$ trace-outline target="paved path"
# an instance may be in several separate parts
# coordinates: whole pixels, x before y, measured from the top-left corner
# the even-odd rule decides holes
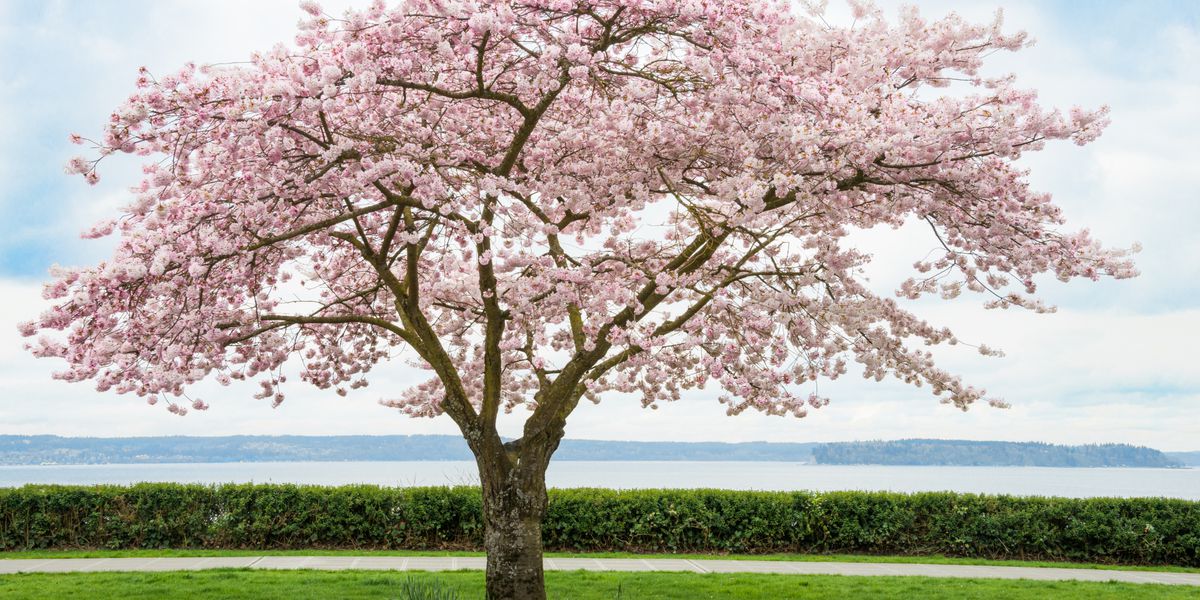
[[[1052,580],[1115,581],[1200,586],[1200,573],[1176,573],[1170,572],[932,564],[771,561],[736,560],[601,558],[545,558],[546,570],[628,571],[684,571],[700,573],[752,573],[819,574],[862,576],[912,576]],[[324,556],[288,556],[191,557],[66,559],[0,559],[0,574],[27,572],[173,571],[221,568],[348,570],[412,570],[431,571],[485,568],[485,558],[479,557]]]

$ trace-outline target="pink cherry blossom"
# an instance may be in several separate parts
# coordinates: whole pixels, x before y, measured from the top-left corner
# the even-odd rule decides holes
[[[1127,251],[1104,249],[1085,231],[1070,231],[1050,196],[1032,189],[1016,159],[1056,140],[1092,142],[1108,121],[1107,108],[1048,110],[1012,77],[983,77],[984,58],[1028,45],[1027,36],[951,16],[929,21],[911,8],[890,23],[875,6],[854,2],[855,26],[837,27],[774,0],[409,1],[392,7],[380,2],[335,20],[309,1],[293,47],[277,46],[239,66],[195,67],[160,76],[142,72],[135,93],[113,113],[93,159],[73,159],[67,169],[95,181],[97,164],[116,151],[152,158],[125,214],[87,233],[119,235],[115,256],[97,266],[60,270],[45,291],[53,306],[23,332],[35,354],[65,360],[60,378],[168,402],[177,414],[187,387],[204,378],[262,381],[259,397],[279,404],[286,390],[283,364],[295,358],[304,382],[340,393],[365,385],[372,369],[404,351],[430,377],[406,390],[383,390],[385,404],[415,416],[450,415],[486,467],[509,460],[494,426],[498,410],[528,409],[521,464],[543,469],[576,402],[615,392],[634,394],[650,408],[704,386],[721,387],[726,411],[802,416],[829,403],[813,386],[856,369],[869,379],[899,378],[964,409],[987,395],[937,366],[925,345],[958,343],[954,335],[867,289],[859,269],[871,259],[846,241],[853,229],[921,223],[940,252],[921,262],[896,293],[906,299],[979,293],[990,307],[1051,311],[1035,295],[1038,274],[1064,279],[1134,276]]]

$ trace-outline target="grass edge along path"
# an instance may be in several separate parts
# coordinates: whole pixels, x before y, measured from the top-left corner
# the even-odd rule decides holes
[[[868,576],[908,576],[965,579],[1020,579],[1050,581],[1075,580],[1097,582],[1114,581],[1139,584],[1170,584],[1200,588],[1200,574],[1187,573],[967,565],[842,562],[698,560],[679,559],[546,558],[546,571],[669,572],[728,574],[752,573],[759,574]],[[483,570],[487,566],[485,557],[323,556],[285,556],[97,558],[93,559],[32,559],[0,561],[0,573],[133,572],[191,572],[219,569],[365,571],[436,571]]]
[[[783,561],[816,562],[891,563],[1026,567],[1193,573],[1200,573],[1200,568],[1153,565],[1130,565],[1041,561],[1008,560],[950,557],[939,555],[911,556],[904,555],[800,554],[767,554],[757,555],[735,554],[724,555],[720,554],[659,553],[641,554],[615,552],[591,553],[546,552],[546,558],[606,558]],[[0,559],[114,558],[193,557],[279,556],[396,556],[419,557],[478,557],[485,556],[482,552],[460,551],[360,550],[330,549],[276,550],[173,549],[139,549],[135,550],[62,550],[0,551]]]
[[[845,597],[890,600],[924,599],[1031,600],[1052,597],[1057,600],[1194,599],[1195,587],[1103,582],[960,579],[924,577],[858,577],[825,575],[568,572],[547,572],[547,587],[550,597],[576,600],[709,599],[752,600]],[[459,600],[475,600],[483,597],[483,572],[454,571],[435,574],[351,571],[257,571],[241,569],[221,569],[196,572],[22,574],[0,576],[0,596],[10,600],[71,597],[120,597],[124,600],[220,598],[236,599],[281,598],[397,598],[406,580],[435,580],[455,591]]]

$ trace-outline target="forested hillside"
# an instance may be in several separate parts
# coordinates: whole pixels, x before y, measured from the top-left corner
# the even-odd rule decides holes
[[[1031,442],[1004,442],[924,439],[850,442],[821,444],[814,448],[815,460],[821,464],[939,465],[988,466],[1106,467],[1176,467],[1182,465],[1157,450],[1145,447],[1122,444],[1095,444],[1070,446]]]

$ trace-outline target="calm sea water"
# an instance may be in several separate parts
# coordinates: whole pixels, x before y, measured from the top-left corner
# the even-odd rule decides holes
[[[657,488],[714,488],[760,490],[828,490],[947,491],[999,494],[1083,497],[1117,496],[1121,497],[1158,496],[1200,500],[1200,469],[995,467],[865,466],[818,465],[778,462],[622,462],[562,461],[553,463],[547,476],[550,487]],[[289,483],[331,485],[361,483],[400,486],[477,484],[474,463],[462,461],[405,462],[294,462],[104,465],[0,466],[0,488],[32,483],[82,484],[156,482],[224,483],[228,482]]]

